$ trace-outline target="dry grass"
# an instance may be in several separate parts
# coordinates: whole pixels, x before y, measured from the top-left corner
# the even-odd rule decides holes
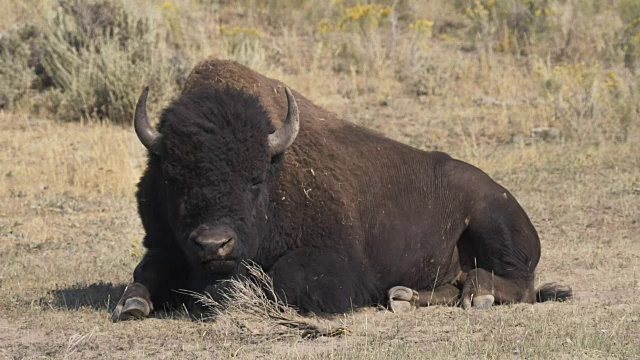
[[[471,147],[456,154],[482,167],[517,195],[536,225],[542,238],[543,254],[538,273],[539,282],[560,281],[574,287],[577,297],[569,303],[503,306],[485,312],[435,307],[400,316],[375,309],[367,309],[330,320],[348,327],[352,335],[339,338],[303,340],[298,333],[285,331],[259,315],[242,319],[256,330],[249,331],[223,320],[211,323],[192,322],[181,313],[159,313],[156,318],[138,322],[111,324],[108,315],[141,254],[131,246],[143,235],[132,196],[136,176],[118,174],[140,174],[144,155],[131,130],[94,124],[84,126],[62,125],[4,113],[0,117],[0,145],[3,168],[0,207],[0,329],[0,354],[9,357],[53,357],[88,358],[102,354],[111,358],[254,358],[259,356],[289,358],[438,358],[461,357],[500,358],[508,357],[635,358],[640,351],[640,248],[639,233],[640,159],[637,155],[640,137],[634,135],[628,142],[583,146],[563,142]],[[110,163],[127,165],[104,176],[97,168]],[[81,161],[88,153],[95,157],[90,167]],[[85,168],[92,172],[94,178],[79,175]],[[65,154],[54,160],[50,153]],[[88,180],[71,183],[80,177]]]
[[[538,270],[538,282],[558,281],[573,286],[577,298],[569,303],[503,306],[483,312],[433,306],[402,316],[371,308],[330,319],[302,319],[287,311],[288,320],[346,325],[349,337],[302,339],[297,331],[285,331],[257,309],[247,318],[241,309],[266,303],[252,296],[252,287],[236,289],[247,296],[217,322],[192,322],[181,312],[161,313],[146,321],[111,324],[108,315],[141,255],[140,240],[143,234],[132,195],[144,164],[144,153],[132,130],[89,115],[75,123],[58,122],[74,108],[50,107],[53,95],[73,101],[82,87],[64,95],[59,88],[30,88],[33,73],[7,73],[5,69],[25,69],[24,58],[7,58],[0,38],[0,93],[11,97],[0,117],[0,358],[94,358],[275,358],[389,359],[423,358],[638,358],[640,351],[640,155],[639,85],[635,70],[640,29],[634,21],[640,16],[635,0],[604,2],[580,0],[550,1],[553,11],[531,21],[508,23],[514,11],[508,4],[544,4],[540,1],[497,1],[493,11],[489,1],[398,1],[387,15],[388,0],[366,13],[352,1],[283,0],[227,2],[195,1],[168,3],[152,0],[122,3],[126,12],[147,20],[158,44],[153,53],[163,63],[177,55],[186,69],[205,56],[236,59],[269,76],[276,77],[342,117],[422,149],[441,149],[480,167],[513,192],[530,215],[542,238],[543,255]],[[9,0],[3,9],[6,18],[0,25],[3,36],[28,23],[43,28],[55,15],[54,1],[25,2]],[[121,89],[123,105],[130,101],[143,84],[153,80],[148,67],[138,72],[104,72]],[[156,114],[178,87],[156,77],[151,113]],[[123,70],[128,54],[108,45],[102,58]],[[540,141],[531,136],[532,127],[559,128],[559,137]],[[162,74],[179,83],[179,72]]]
[[[294,307],[289,306],[283,299],[277,299],[276,292],[271,278],[257,265],[247,260],[242,265],[247,271],[246,277],[227,280],[227,287],[220,300],[216,301],[208,294],[202,294],[189,291],[181,291],[185,294],[192,296],[208,310],[204,317],[209,320],[214,320],[223,326],[225,333],[220,335],[228,336],[231,327],[246,336],[257,338],[273,339],[291,335],[296,335],[306,338],[328,337],[348,335],[349,331],[346,327],[318,319],[311,316],[304,317],[299,314]]]

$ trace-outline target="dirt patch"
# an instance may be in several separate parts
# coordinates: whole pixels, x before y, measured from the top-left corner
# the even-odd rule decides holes
[[[11,321],[4,318],[0,317],[0,355],[10,358],[27,358],[39,354],[46,356],[55,356],[62,350],[57,346],[52,346],[52,335],[42,330],[31,328],[17,322]]]
[[[628,289],[608,290],[593,291],[587,290],[580,290],[574,291],[575,302],[580,304],[599,305],[633,304],[637,304],[640,296],[640,289],[636,288],[632,288]]]

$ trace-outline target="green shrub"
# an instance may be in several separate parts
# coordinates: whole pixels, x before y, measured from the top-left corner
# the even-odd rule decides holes
[[[115,123],[128,124],[132,119],[136,100],[143,85],[149,85],[152,89],[150,103],[152,111],[156,103],[165,103],[178,89],[186,77],[191,62],[181,53],[177,36],[179,23],[168,21],[168,28],[153,27],[147,17],[131,15],[118,0],[58,0],[52,16],[39,25],[27,25],[0,34],[0,108],[13,107],[29,92],[39,95],[30,98],[33,111],[49,110],[57,119],[72,121],[91,118],[96,119],[108,119]]]
[[[636,0],[619,0],[617,6],[619,14],[622,19],[625,23],[631,23],[639,19],[640,19],[640,1]]]
[[[624,21],[625,25],[620,42],[620,46],[624,53],[624,63],[626,67],[634,72],[637,70],[638,59],[640,59],[640,1],[636,0],[621,0],[618,4],[618,11],[622,20]]]
[[[118,3],[105,0],[93,2],[62,0],[55,16],[45,31],[42,63],[56,88],[47,95],[47,101],[52,110],[62,120],[78,120],[84,118],[107,118],[116,123],[128,123],[132,119],[136,99],[141,87],[146,84],[151,85],[153,97],[161,97],[163,102],[177,90],[179,79],[184,77],[180,57],[170,58],[157,54],[158,41],[146,18],[134,18]]]
[[[555,1],[551,0],[456,0],[455,5],[472,23],[469,32],[475,40],[479,40],[485,43],[491,42],[496,49],[503,52],[522,53],[526,52],[527,47],[533,43],[554,25],[554,15],[556,15]]]
[[[626,141],[636,115],[638,100],[630,81],[634,81],[612,70],[607,70],[597,61],[591,64],[583,62],[572,64],[555,65],[550,68],[541,63],[537,64],[535,74],[539,81],[548,103],[553,109],[553,121],[555,125],[560,127],[565,138]]]
[[[224,44],[226,45],[226,52],[234,59],[242,63],[252,66],[264,62],[266,56],[262,41],[264,34],[254,27],[234,26],[221,25],[219,30]]]
[[[361,4],[357,3],[351,7],[336,1],[336,5],[329,17],[323,19],[316,24],[317,33],[324,46],[328,48],[333,55],[331,67],[335,72],[349,73],[355,71],[359,73],[373,68],[388,56],[389,48],[384,45],[385,30],[390,30],[389,18],[392,8],[376,3]]]
[[[32,63],[31,55],[32,51],[31,43],[37,36],[36,30],[31,26],[27,26],[20,28],[5,32],[0,34],[0,109],[13,106],[28,91],[36,77]]]

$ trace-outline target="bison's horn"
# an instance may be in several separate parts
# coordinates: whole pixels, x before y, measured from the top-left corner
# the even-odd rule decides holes
[[[158,155],[160,154],[160,147],[162,135],[152,127],[150,125],[148,121],[146,107],[146,103],[149,87],[144,87],[136,105],[134,123],[135,130],[138,137],[142,144],[151,152]]]
[[[296,101],[288,87],[285,89],[288,105],[288,110],[286,119],[282,127],[271,134],[268,137],[270,152],[272,156],[283,153],[294,141],[299,131],[299,113]]]

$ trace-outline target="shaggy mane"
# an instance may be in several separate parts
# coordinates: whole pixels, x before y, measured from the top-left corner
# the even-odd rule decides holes
[[[196,153],[201,152],[220,154],[232,154],[238,151],[246,152],[249,145],[253,151],[267,153],[267,135],[273,132],[274,128],[267,112],[261,104],[258,98],[237,89],[229,87],[223,89],[206,86],[191,90],[172,102],[162,113],[159,128],[165,139],[165,145],[169,153],[180,156],[180,160],[189,162],[197,159],[192,158]]]

